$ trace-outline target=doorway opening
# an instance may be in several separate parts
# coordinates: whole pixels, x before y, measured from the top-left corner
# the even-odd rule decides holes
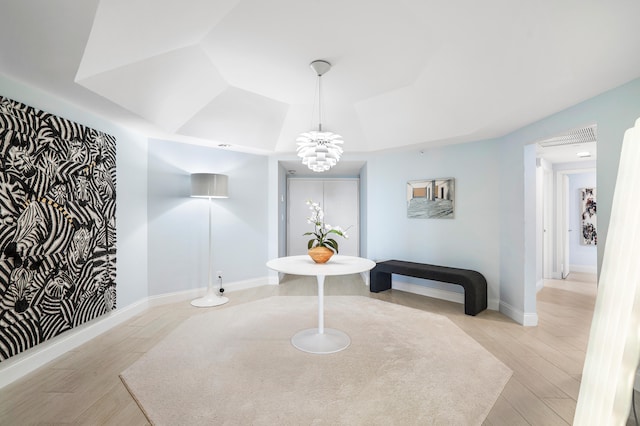
[[[597,160],[597,124],[593,124],[571,130],[536,143],[536,187],[539,194],[536,198],[536,246],[536,286],[538,291],[544,284],[544,279],[566,279],[572,272],[592,274],[597,274],[597,237],[589,239],[584,237],[587,228],[591,227],[589,231],[597,235],[596,222]],[[592,212],[585,212],[585,202],[592,203]]]

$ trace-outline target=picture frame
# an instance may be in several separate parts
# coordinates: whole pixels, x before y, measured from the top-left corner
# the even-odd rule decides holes
[[[437,178],[435,179],[427,179],[408,181],[406,191],[407,217],[413,219],[450,219],[454,218],[455,208],[455,178]]]

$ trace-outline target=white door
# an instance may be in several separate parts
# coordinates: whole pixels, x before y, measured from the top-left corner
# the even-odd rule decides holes
[[[359,256],[359,180],[342,180],[324,181],[324,188],[325,212],[326,216],[325,223],[347,229],[348,239],[337,236],[336,240],[339,245],[339,255]]]
[[[287,222],[287,256],[307,254],[307,242],[311,237],[302,235],[306,232],[313,231],[313,225],[307,223],[307,219],[311,212],[306,204],[307,199],[312,201],[321,203],[324,207],[323,192],[324,182],[320,180],[310,180],[288,179]]]
[[[313,225],[306,222],[311,212],[306,204],[307,199],[321,204],[325,214],[324,222],[333,226],[339,226],[348,230],[349,239],[336,236],[339,247],[339,255],[359,256],[359,179],[337,179],[333,180],[311,179],[288,179],[287,246],[287,256],[307,254],[307,244],[311,237],[302,235],[306,232],[313,231]]]

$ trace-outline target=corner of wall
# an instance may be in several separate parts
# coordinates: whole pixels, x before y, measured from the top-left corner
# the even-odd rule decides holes
[[[538,317],[537,313],[526,313],[522,311],[517,309],[505,302],[500,301],[499,311],[503,314],[524,326],[538,326]]]

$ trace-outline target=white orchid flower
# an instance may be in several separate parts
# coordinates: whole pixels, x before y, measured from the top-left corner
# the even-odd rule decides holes
[[[325,247],[330,248],[337,253],[338,249],[338,243],[328,234],[334,233],[344,237],[344,238],[348,238],[347,234],[341,227],[337,226],[334,227],[329,224],[323,223],[324,213],[319,203],[314,202],[308,199],[306,203],[311,211],[311,215],[307,219],[307,223],[313,224],[315,228],[313,232],[308,232],[303,235],[314,235],[314,238],[308,241],[308,247]]]

